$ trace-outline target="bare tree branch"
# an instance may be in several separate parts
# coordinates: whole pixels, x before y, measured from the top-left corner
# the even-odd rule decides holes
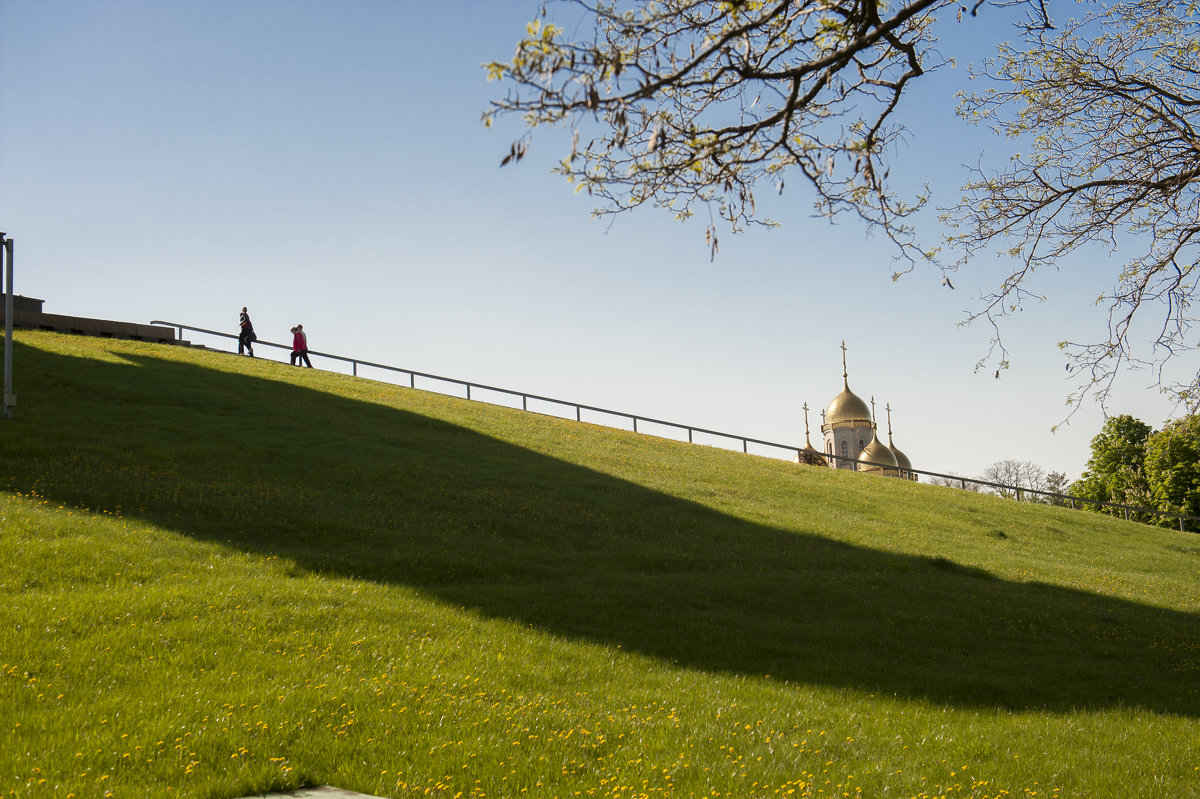
[[[1096,300],[1108,309],[1108,335],[1101,341],[1065,341],[1060,344],[1081,381],[1072,403],[1091,394],[1104,405],[1119,374],[1130,369],[1152,369],[1158,384],[1191,413],[1200,408],[1200,397],[1194,377],[1172,385],[1163,382],[1164,368],[1175,356],[1197,350],[1192,305],[1200,275],[1200,142],[1195,123],[1200,110],[1200,23],[1195,6],[1178,0],[1131,0],[1101,7],[1057,33],[1035,30],[1021,46],[1006,46],[977,75],[989,88],[965,97],[959,113],[1030,149],[1012,157],[1008,170],[989,174],[977,168],[960,204],[942,215],[956,230],[949,240],[962,254],[957,266],[1002,247],[1017,263],[996,289],[986,294],[968,321],[987,319],[996,333],[990,358],[1004,351],[997,322],[1040,296],[1031,287],[1037,270],[1057,267],[1069,255],[1095,244],[1111,251],[1140,243],[1143,249],[1116,271],[1112,287]],[[1149,352],[1143,346],[1149,326]]]
[[[812,194],[816,213],[831,218],[849,213],[889,238],[910,267],[938,259],[938,249],[919,247],[911,221],[928,200],[928,188],[903,197],[889,183],[889,160],[906,131],[896,115],[911,82],[942,63],[931,32],[934,20],[943,13],[976,15],[985,1],[907,0],[888,6],[873,0],[559,0],[550,6],[571,20],[571,34],[546,11],[530,23],[511,60],[486,64],[490,77],[504,81],[508,92],[484,114],[485,122],[517,114],[527,127],[503,162],[521,161],[535,127],[560,124],[574,131],[574,143],[556,170],[600,202],[600,217],[648,205],[668,209],[682,220],[707,212],[706,242],[716,256],[719,223],[736,232],[751,224],[775,224],[760,215],[755,194],[764,184],[782,193],[787,176],[799,176]],[[958,206],[943,212],[953,229],[951,270],[998,249],[1014,257],[1014,267],[967,320],[986,320],[995,333],[981,365],[1008,366],[1000,323],[1026,303],[1041,300],[1035,276],[1085,248],[1144,247],[1113,276],[1112,287],[1096,300],[1108,309],[1108,336],[1060,342],[1081,385],[1072,402],[1089,395],[1105,402],[1118,375],[1130,369],[1149,369],[1190,412],[1200,407],[1196,377],[1164,384],[1168,362],[1197,348],[1192,303],[1200,276],[1197,243],[1200,230],[1200,143],[1195,124],[1200,104],[1200,11],[1191,0],[1119,0],[1088,5],[1090,14],[1056,31],[1044,0],[990,0],[987,5],[1025,8],[1021,42],[1006,46],[976,75],[988,88],[965,97],[959,112],[1028,149],[997,174],[976,169]]]

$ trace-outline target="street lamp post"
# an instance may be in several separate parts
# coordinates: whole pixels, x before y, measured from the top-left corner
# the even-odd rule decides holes
[[[4,275],[5,338],[4,351],[2,412],[3,418],[12,418],[17,397],[12,393],[12,355],[13,333],[13,240],[6,237],[4,233],[0,232],[0,258],[3,262]]]

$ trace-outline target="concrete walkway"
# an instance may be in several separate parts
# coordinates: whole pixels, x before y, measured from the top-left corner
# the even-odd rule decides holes
[[[314,788],[306,788],[292,792],[276,793],[251,797],[245,797],[242,799],[382,799],[382,798],[354,792],[330,786],[321,786]]]

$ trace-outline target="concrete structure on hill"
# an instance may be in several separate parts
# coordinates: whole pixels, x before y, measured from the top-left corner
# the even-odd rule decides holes
[[[45,313],[43,309],[44,300],[30,297],[13,296],[13,326],[20,328],[30,328],[60,332],[163,343],[186,343],[177,340],[174,328],[161,326]],[[0,325],[4,325],[5,317],[3,304],[0,302]]]
[[[873,397],[870,405],[849,389],[846,362],[846,348],[843,340],[843,389],[822,412],[823,452],[816,450],[810,441],[807,403],[803,406],[805,413],[806,445],[793,461],[797,462],[915,480],[910,459],[895,446],[892,437],[890,404],[886,407],[888,415],[888,445],[879,440]]]

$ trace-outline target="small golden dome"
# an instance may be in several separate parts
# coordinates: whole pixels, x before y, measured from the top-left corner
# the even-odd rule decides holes
[[[826,458],[821,453],[810,446],[806,446],[803,450],[799,450],[792,463],[824,467],[830,466]]]
[[[805,402],[806,422],[806,444],[804,448],[798,451],[793,463],[798,463],[817,466],[830,466],[826,458],[817,450],[812,445],[807,428],[807,405]]]
[[[859,471],[872,472],[878,472],[882,471],[888,474],[896,474],[898,464],[895,456],[891,450],[880,442],[877,436],[873,432],[871,440],[858,457]]]
[[[906,479],[916,479],[916,476],[912,474],[912,465],[910,459],[894,445],[892,436],[891,415],[891,410],[890,403],[886,406],[888,419],[888,432],[889,438],[888,447],[896,458],[897,464],[900,470],[900,475]]]

